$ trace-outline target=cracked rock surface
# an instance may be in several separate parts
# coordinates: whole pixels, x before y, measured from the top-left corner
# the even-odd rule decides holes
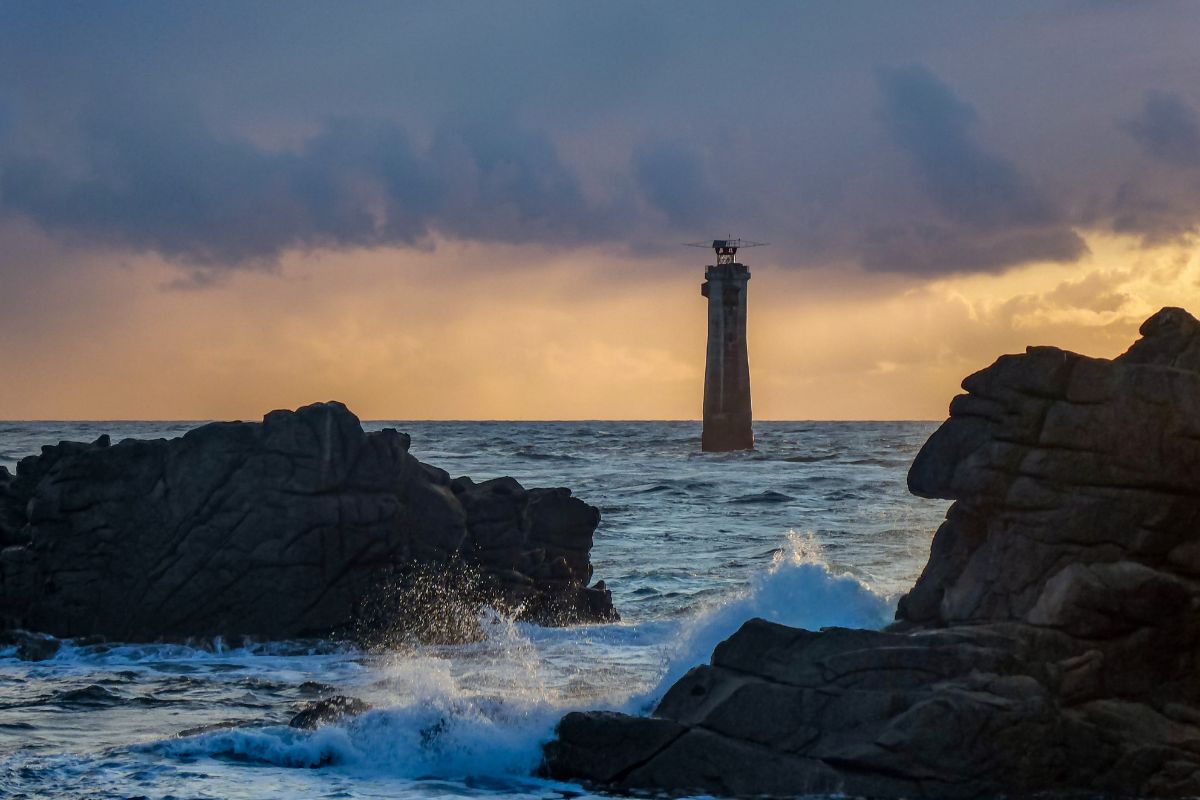
[[[1166,308],[1147,320],[1131,350],[1114,360],[1090,358],[1047,346],[1006,357],[966,379],[947,420],[931,437],[910,467],[909,487],[917,495],[953,500],[920,579],[898,605],[897,622],[885,631],[832,629],[813,633],[753,619],[717,648],[710,664],[696,668],[672,687],[649,718],[597,712],[568,714],[546,749],[546,774],[617,788],[750,796],[842,793],[880,797],[956,797],[1067,793],[1176,797],[1200,795],[1200,323],[1181,309]]]
[[[15,475],[0,471],[0,628],[21,628],[65,636],[96,635],[133,642],[217,635],[274,638],[330,635],[351,627],[364,602],[388,580],[415,564],[442,564],[456,559],[477,569],[497,596],[535,621],[551,624],[614,619],[617,615],[602,583],[591,589],[589,553],[600,513],[564,489],[526,489],[507,477],[477,484],[422,463],[409,453],[409,436],[391,429],[367,433],[346,406],[333,402],[268,413],[261,423],[227,422],[206,424],[176,439],[64,442],[20,461]]]

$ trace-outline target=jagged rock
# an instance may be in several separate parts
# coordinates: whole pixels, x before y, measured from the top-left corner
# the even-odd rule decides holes
[[[546,749],[546,774],[619,788],[739,795],[851,794],[884,797],[958,797],[1082,792],[1134,796],[1200,795],[1200,346],[1200,323],[1180,309],[1164,309],[1142,325],[1142,339],[1117,360],[1094,359],[1048,347],[1030,348],[967,378],[945,424],[931,436],[909,470],[909,487],[919,495],[953,500],[921,578],[899,604],[896,624],[884,631],[800,630],[753,620],[715,650],[711,664],[695,668],[669,690],[649,719],[608,713],[571,714]]]
[[[15,479],[5,466],[0,466],[0,549],[12,545],[25,543],[21,536],[24,519],[23,510],[18,508],[18,503],[11,488]]]
[[[369,711],[372,707],[369,703],[354,697],[343,695],[335,695],[320,700],[307,703],[289,722],[289,727],[305,729],[314,729],[322,725],[339,721],[347,717],[356,716]]]
[[[968,393],[953,400],[950,419],[933,435],[916,458],[909,474],[909,488],[918,495],[956,500],[935,538],[927,569],[900,605],[898,619],[922,624],[1022,620],[1100,635],[1147,623],[1126,616],[1187,608],[1189,554],[1200,542],[1200,371],[1179,368],[1193,351],[1200,352],[1200,324],[1180,309],[1164,309],[1142,325],[1143,339],[1114,361],[1090,358],[1052,348],[1030,348],[1025,355],[1004,357],[962,383]]]
[[[14,630],[0,632],[0,646],[15,646],[15,653],[18,658],[25,661],[41,661],[53,658],[61,648],[61,642],[53,637],[21,630]]]
[[[616,618],[607,592],[599,610],[591,603],[589,551],[599,513],[564,490],[524,490],[512,479],[500,479],[508,492],[506,517],[496,516],[494,502],[464,503],[448,474],[409,455],[409,437],[392,429],[365,434],[357,418],[338,402],[268,413],[261,423],[229,422],[207,424],[172,440],[78,443],[64,442],[20,461],[15,478],[0,474],[0,547],[0,602],[0,627],[19,627],[66,636],[97,634],[126,641],[220,635],[277,638],[328,634],[349,630],[375,588],[418,564],[468,563],[496,588],[496,600],[518,607],[531,596],[546,605],[563,604],[570,613],[531,620],[554,623]],[[545,527],[557,526],[576,559],[558,583],[531,579],[531,586],[510,597],[496,576],[537,563],[500,557],[510,549],[522,552],[545,548]],[[538,500],[552,495],[569,513]]]
[[[525,490],[512,478],[499,478],[477,484],[463,476],[450,484],[468,515],[469,558],[491,565],[493,578],[505,587],[507,602],[527,618],[550,624],[568,624],[581,621],[614,621],[619,618],[612,606],[611,595],[602,581],[589,588],[592,571],[589,555],[600,518],[599,510],[572,496],[570,490],[562,488]]]

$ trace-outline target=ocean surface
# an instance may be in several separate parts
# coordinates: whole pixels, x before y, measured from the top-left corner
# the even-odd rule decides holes
[[[0,797],[347,798],[467,797],[546,798],[591,796],[579,787],[534,778],[541,747],[564,712],[576,709],[648,710],[674,678],[708,659],[715,644],[755,616],[811,628],[833,625],[880,627],[892,618],[896,599],[918,576],[947,503],[911,497],[905,487],[906,468],[935,423],[758,422],[756,451],[736,454],[700,454],[698,422],[371,422],[365,428],[395,427],[410,433],[417,458],[478,480],[509,474],[528,486],[566,486],[603,511],[593,554],[596,578],[606,580],[624,620],[616,624],[548,630],[487,615],[482,643],[369,654],[322,641],[267,643],[234,650],[217,641],[176,644],[66,644],[51,661],[27,662],[0,648]],[[0,463],[12,469],[18,459],[59,440],[175,437],[198,423],[0,423]],[[375,706],[365,715],[311,732],[286,727],[303,703],[331,692],[354,695]]]

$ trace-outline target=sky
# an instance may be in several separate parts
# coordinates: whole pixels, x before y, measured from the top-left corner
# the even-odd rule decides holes
[[[1099,357],[1117,356],[1135,339],[1140,322],[1165,304],[1200,312],[1200,56],[1200,2],[686,2],[0,3],[0,419],[255,419],[271,409],[339,398],[364,419],[696,419],[700,414],[707,313],[698,289],[711,254],[681,244],[732,235],[771,243],[742,253],[749,268],[749,346],[755,414],[758,419],[941,419],[964,376],[1028,345],[1052,344]]]

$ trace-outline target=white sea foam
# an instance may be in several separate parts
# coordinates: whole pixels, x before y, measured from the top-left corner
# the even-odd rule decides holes
[[[814,537],[789,531],[785,546],[776,552],[769,566],[753,578],[749,587],[741,593],[713,604],[686,620],[675,635],[677,644],[669,651],[666,667],[656,688],[648,694],[631,701],[631,708],[643,710],[657,702],[669,688],[694,666],[707,663],[716,646],[734,633],[749,619],[760,618],[794,627],[813,629],[834,626],[878,629],[890,621],[895,603],[854,576],[833,573]]]
[[[655,648],[664,670],[655,687],[646,692],[624,683],[609,684],[609,696],[580,695],[543,672],[544,646],[566,632],[546,632],[489,615],[485,628],[489,633],[487,641],[454,650],[453,660],[440,650],[399,654],[375,664],[374,682],[363,688],[376,709],[354,718],[310,732],[279,726],[222,730],[155,743],[150,748],[165,755],[184,758],[207,757],[291,767],[327,766],[413,778],[468,778],[474,776],[527,776],[538,766],[542,744],[552,736],[555,723],[565,712],[577,708],[616,708],[643,714],[689,669],[708,660],[714,647],[754,616],[808,629],[829,626],[879,627],[887,622],[893,605],[853,576],[833,574],[811,538],[790,533],[786,544],[746,590],[679,622],[593,628],[594,661],[580,669],[604,669],[603,654],[608,647]]]
[[[159,754],[186,759],[205,757],[289,767],[327,767],[417,779],[451,779],[501,775],[529,776],[540,759],[540,743],[548,739],[564,709],[561,696],[540,673],[536,650],[521,627],[489,610],[483,618],[486,641],[458,647],[438,647],[399,652],[372,661],[371,681],[355,687],[354,692],[376,706],[372,711],[309,732],[284,726],[224,729],[152,743],[146,748]]]
[[[291,767],[335,766],[358,772],[382,772],[403,778],[461,778],[474,776],[529,775],[539,763],[541,742],[548,738],[562,710],[546,706],[529,707],[506,700],[441,696],[428,696],[406,705],[373,710],[339,724],[329,724],[311,732],[280,726],[229,729],[154,743],[144,749],[179,758],[207,757]]]

